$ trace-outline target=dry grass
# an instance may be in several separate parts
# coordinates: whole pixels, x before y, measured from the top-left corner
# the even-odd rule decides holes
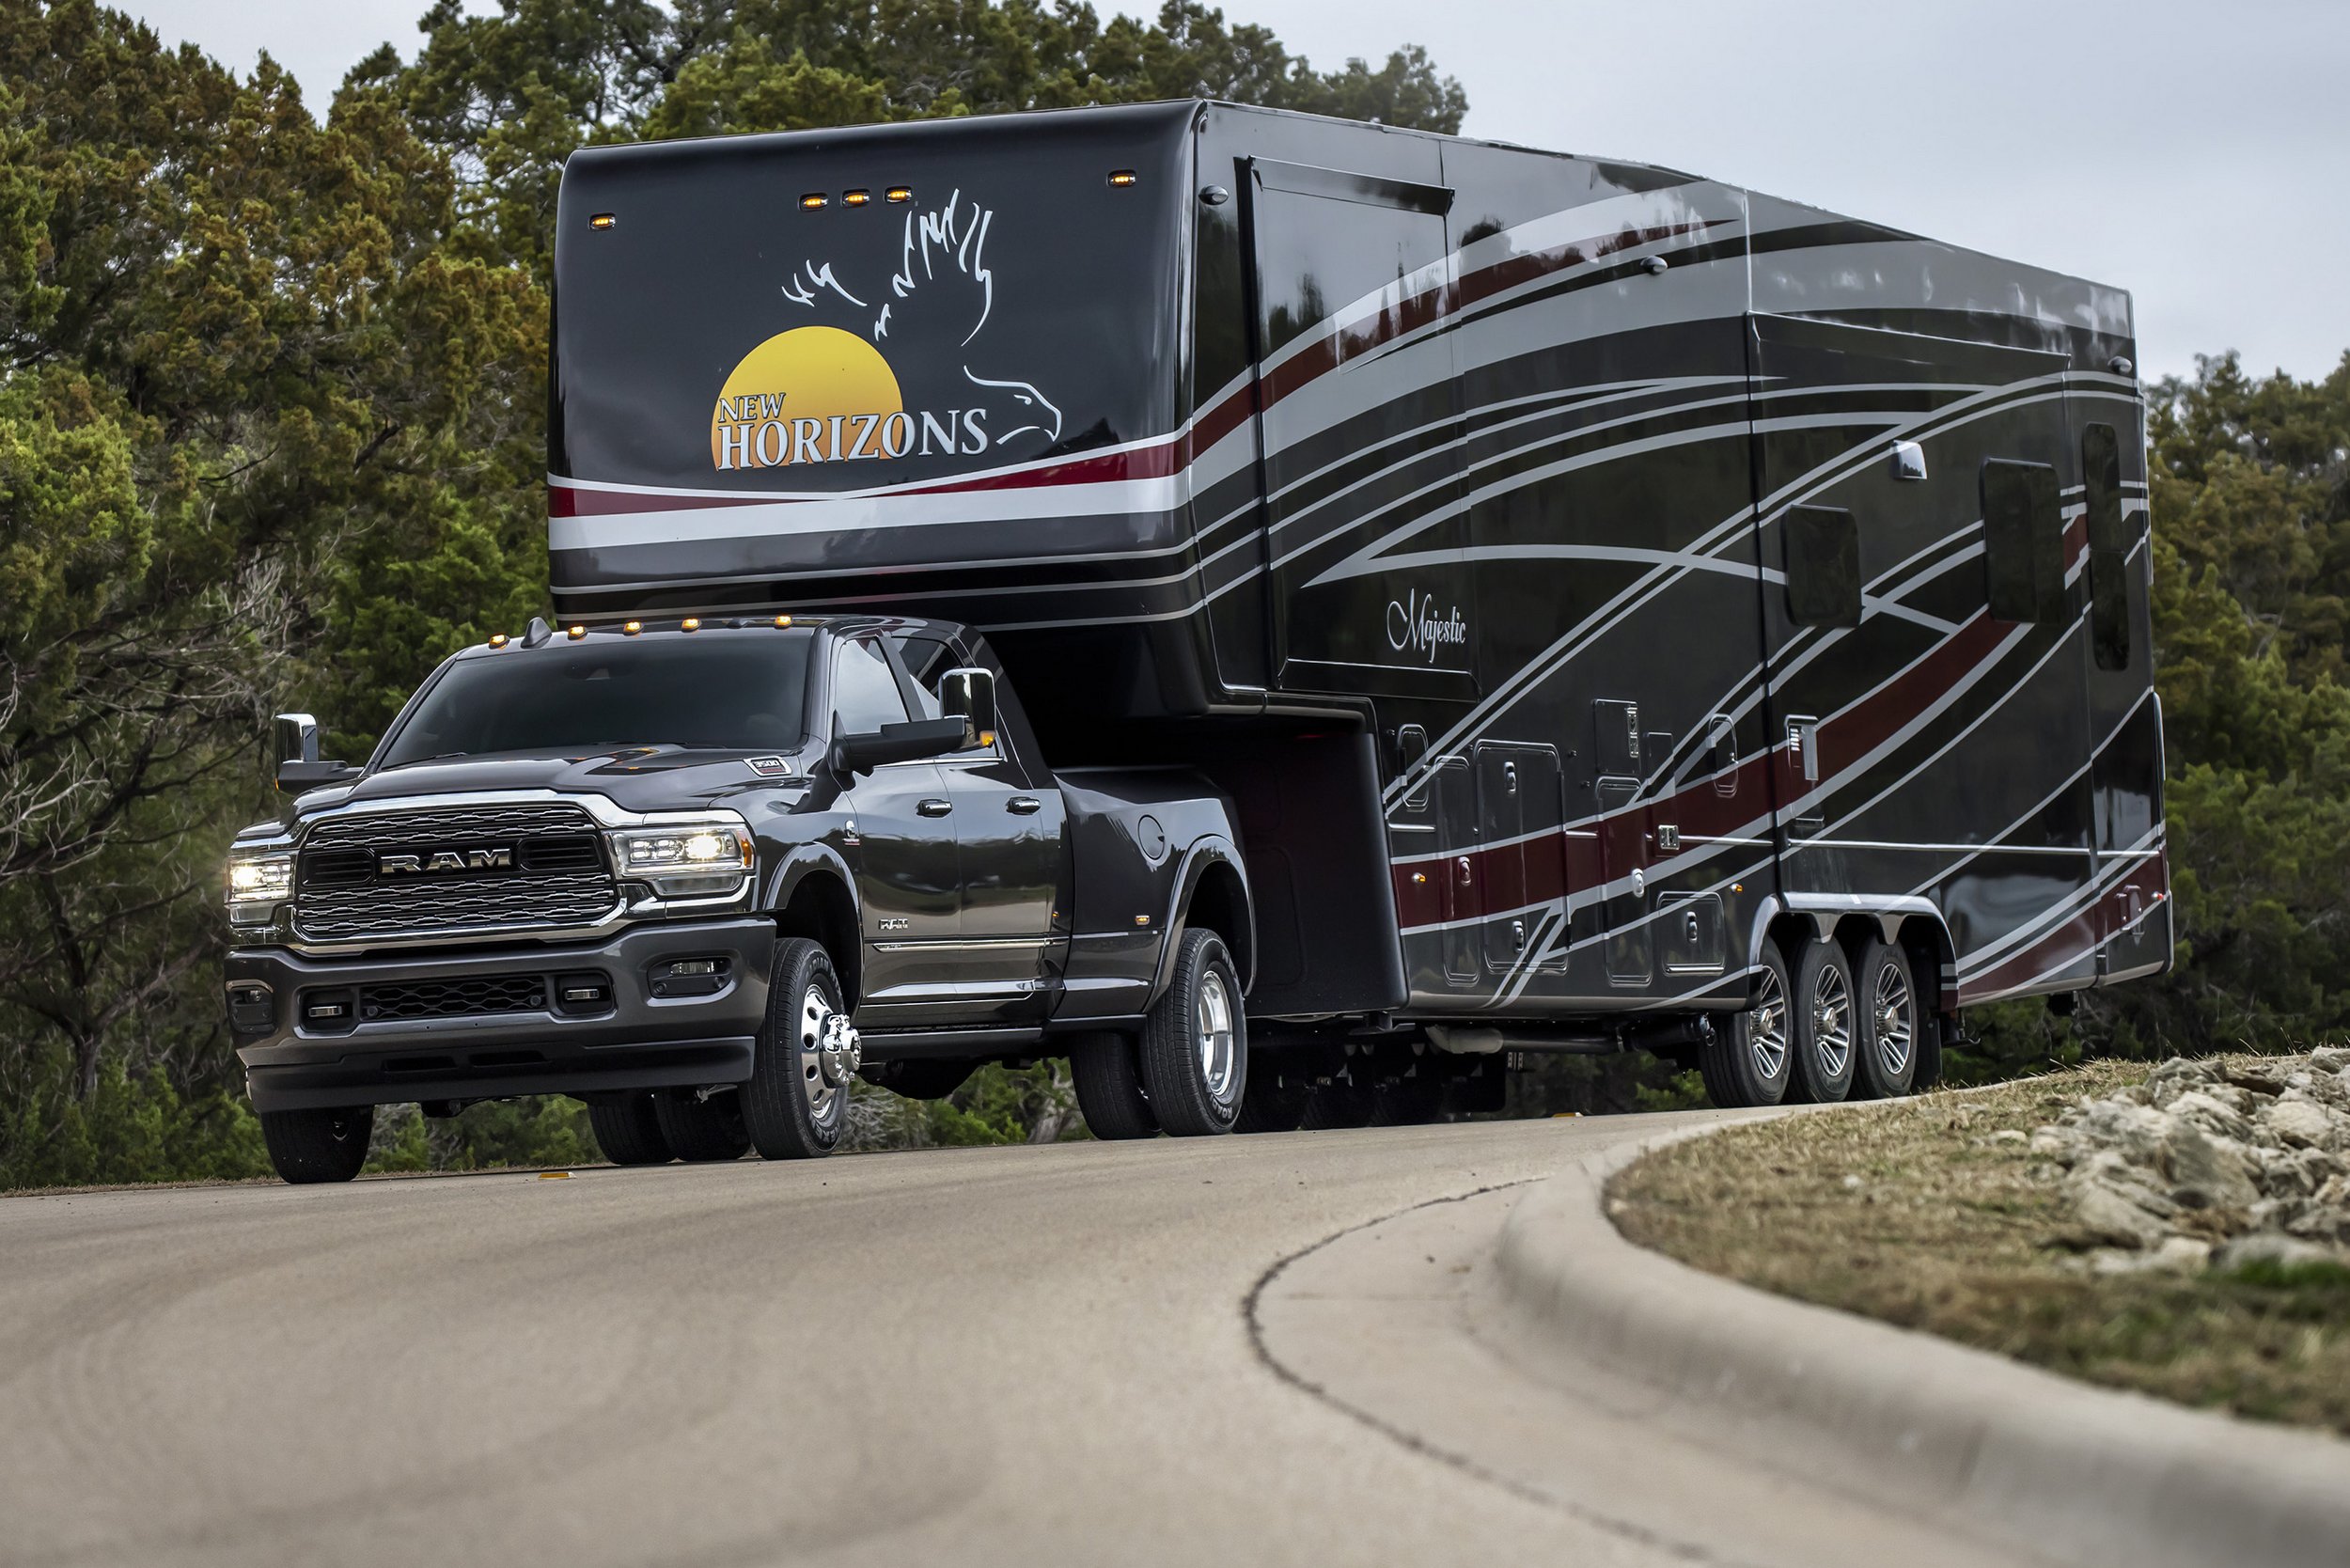
[[[2233,1276],[2095,1275],[2052,1243],[2065,1217],[2054,1178],[2010,1133],[2028,1135],[2082,1094],[2100,1096],[2146,1076],[2144,1064],[2100,1064],[1990,1090],[1776,1120],[1686,1141],[1640,1161],[1611,1184],[1609,1208],[1627,1237],[1698,1267],[1790,1295],[1927,1331],[2086,1379],[2235,1413],[2350,1433],[2350,1274],[2326,1268],[2264,1282]]]

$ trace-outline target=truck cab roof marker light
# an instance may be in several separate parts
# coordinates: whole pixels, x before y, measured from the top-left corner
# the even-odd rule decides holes
[[[508,635],[500,633],[491,635],[487,641],[487,645],[493,649],[503,649],[509,640]]]
[[[586,625],[574,623],[567,629],[567,636],[572,640],[578,640],[585,637],[587,631]]]
[[[621,629],[624,635],[632,636],[638,635],[642,630],[642,623],[633,619],[623,623]]]
[[[681,630],[689,633],[697,631],[701,627],[701,621],[697,618],[684,618],[681,624]]]
[[[788,615],[780,615],[774,618],[773,625],[777,629],[789,629],[792,624],[792,618]]]

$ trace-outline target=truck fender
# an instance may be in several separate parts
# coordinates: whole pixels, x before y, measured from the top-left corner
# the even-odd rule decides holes
[[[1170,899],[1161,920],[1167,934],[1162,948],[1150,996],[1153,1005],[1164,995],[1172,979],[1185,917],[1201,882],[1223,867],[1237,882],[1236,906],[1230,920],[1239,928],[1227,933],[1227,942],[1239,973],[1244,996],[1253,983],[1255,965],[1255,936],[1252,903],[1245,865],[1232,841],[1218,833],[1198,838],[1184,852],[1170,888]]]
[[[833,953],[834,966],[849,1005],[854,1009],[862,997],[863,923],[856,879],[844,858],[830,842],[813,842],[792,846],[771,871],[760,907],[768,916],[782,917],[799,889],[813,876],[836,881],[845,895],[847,906],[846,930],[836,933],[827,947],[840,949]]]

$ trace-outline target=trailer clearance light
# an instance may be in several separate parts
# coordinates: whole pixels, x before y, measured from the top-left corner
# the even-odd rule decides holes
[[[1138,183],[1136,172],[1132,170],[1115,170],[1108,175],[1108,182],[1111,186],[1120,188],[1131,187]]]
[[[609,212],[592,214],[589,220],[589,226],[592,230],[601,231],[609,230],[617,227],[617,214]]]
[[[828,196],[822,193],[808,193],[800,197],[800,205],[804,210],[810,211],[820,210],[828,205]]]
[[[842,197],[843,204],[850,207],[860,207],[870,204],[871,198],[869,191],[861,189],[846,191]]]
[[[888,202],[895,204],[902,204],[911,200],[912,193],[910,187],[901,186],[892,186],[885,191],[885,197]]]

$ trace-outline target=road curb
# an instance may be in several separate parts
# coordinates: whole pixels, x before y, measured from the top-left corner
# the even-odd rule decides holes
[[[1771,1453],[1781,1466],[1837,1476],[1847,1490],[1951,1515],[1970,1529],[2058,1562],[2294,1568],[2350,1561],[2350,1444],[2095,1388],[1921,1333],[1798,1302],[1705,1274],[1627,1241],[1603,1212],[1606,1181],[1644,1153],[1719,1128],[1698,1128],[1606,1151],[1530,1187],[1505,1223],[1496,1258],[1504,1307],[1539,1343],[1653,1386],[1728,1442]]]

